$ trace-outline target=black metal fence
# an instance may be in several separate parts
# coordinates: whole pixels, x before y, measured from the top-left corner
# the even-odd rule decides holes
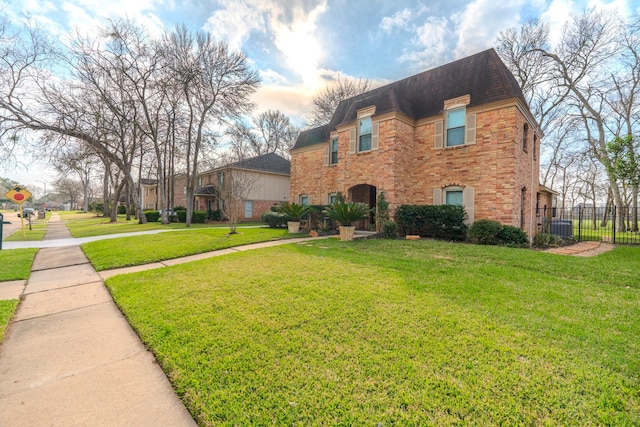
[[[640,234],[638,227],[634,227],[631,207],[618,208],[614,206],[607,208],[603,207],[578,206],[570,208],[549,208],[539,209],[537,213],[538,221],[541,231],[552,233],[566,239],[572,239],[578,241],[599,241],[617,244],[627,244],[640,245]]]

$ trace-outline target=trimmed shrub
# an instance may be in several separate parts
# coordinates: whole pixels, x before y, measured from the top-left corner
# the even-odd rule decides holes
[[[177,210],[177,208],[175,212],[178,219],[178,222],[182,223],[186,223],[186,210]]]
[[[145,210],[144,213],[147,220],[147,222],[157,222],[160,217],[160,213],[158,211],[154,210]]]
[[[391,221],[388,221],[382,226],[380,235],[385,238],[389,238],[392,239],[397,238],[397,227],[395,223]]]
[[[450,205],[402,205],[396,211],[394,218],[397,227],[398,233],[402,235],[415,234],[425,237],[430,237],[451,240],[464,240],[466,235],[467,227],[464,221],[467,216],[463,207]]]
[[[287,215],[279,212],[274,212],[270,211],[262,214],[261,221],[268,225],[271,228],[276,228],[285,227],[287,224],[287,219],[288,219]]]
[[[211,221],[222,221],[223,219],[223,215],[221,209],[216,209],[218,210],[208,210],[207,213],[207,219]]]
[[[117,214],[122,215],[126,214],[126,206],[124,205],[118,205],[117,208]],[[130,215],[135,215],[135,208],[133,205],[131,206]]]
[[[498,239],[500,243],[508,246],[512,246],[519,247],[528,246],[528,238],[527,233],[520,229],[520,228],[509,225],[503,225],[502,230],[498,234]]]
[[[564,245],[564,240],[560,237],[554,234],[548,233],[540,233],[534,236],[533,245],[534,247],[543,248],[554,247],[558,247]]]
[[[207,212],[205,211],[193,211],[192,218],[192,223],[205,223],[205,222],[207,218]],[[186,211],[185,213],[185,220],[186,218]]]
[[[468,233],[468,239],[474,243],[486,245],[497,245],[499,242],[499,234],[503,229],[503,225],[496,221],[485,219],[481,219],[474,222],[470,227]]]

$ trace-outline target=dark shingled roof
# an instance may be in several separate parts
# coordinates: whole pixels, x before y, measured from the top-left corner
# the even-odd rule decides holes
[[[218,169],[227,168],[237,168],[261,171],[283,174],[289,175],[290,173],[291,164],[289,160],[285,159],[277,154],[273,153],[269,153],[263,155],[243,160],[226,165]]]
[[[301,132],[293,149],[304,147],[327,141],[331,131],[341,125],[354,122],[357,117],[357,110],[376,105],[375,116],[391,112],[399,112],[415,120],[441,114],[446,100],[469,94],[471,98],[469,107],[512,98],[524,99],[522,92],[516,80],[493,49],[490,49],[372,90],[340,102],[330,122],[326,125]]]

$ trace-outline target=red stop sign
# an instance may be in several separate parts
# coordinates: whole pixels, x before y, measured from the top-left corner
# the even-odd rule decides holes
[[[13,198],[17,201],[21,201],[25,198],[23,194],[18,193],[16,194],[15,194]]]

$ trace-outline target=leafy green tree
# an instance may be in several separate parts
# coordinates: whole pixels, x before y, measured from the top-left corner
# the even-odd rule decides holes
[[[632,195],[632,222],[631,229],[634,233],[638,231],[638,192],[640,185],[640,163],[638,157],[640,154],[640,148],[636,138],[634,139],[633,135],[626,135],[628,136],[615,138],[607,144],[607,149],[612,159],[611,167],[609,172],[619,180],[629,185]]]

